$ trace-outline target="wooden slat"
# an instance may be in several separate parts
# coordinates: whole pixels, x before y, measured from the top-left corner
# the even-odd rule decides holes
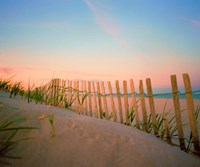
[[[76,81],[73,81],[72,85],[73,83],[72,88],[72,94],[73,100],[76,96],[76,89],[75,91],[76,87]],[[72,104],[71,109],[72,107],[72,111],[75,111],[75,108],[77,99],[76,98]]]
[[[111,105],[112,109],[113,117],[114,122],[118,121],[117,120],[117,117],[115,107],[113,95],[112,88],[110,81],[108,81],[107,84],[108,84],[108,88],[110,96]]]
[[[68,101],[68,92],[69,80],[66,80],[65,91],[64,104],[64,108],[65,106],[65,102]]]
[[[158,131],[157,124],[156,115],[154,102],[153,93],[152,89],[151,82],[150,78],[147,78],[146,80],[147,90],[149,102],[151,115],[153,127],[155,137],[156,136],[158,136]]]
[[[93,116],[92,111],[92,104],[91,91],[91,83],[92,82],[88,81],[88,92],[89,106],[89,111],[91,118]]]
[[[68,98],[68,102],[69,104],[72,98],[73,98],[72,95],[73,92],[72,87],[72,81],[69,81],[68,88],[69,86],[68,92],[68,96],[69,94]],[[68,108],[72,110],[72,106],[68,106],[70,107]]]
[[[84,110],[83,112],[84,108],[83,109],[84,105],[82,102],[83,96],[83,81],[81,81],[81,87],[80,89],[79,81],[77,81],[77,96],[78,102],[77,113],[80,114],[84,114]]]
[[[108,121],[109,118],[108,117],[108,108],[106,96],[104,83],[102,80],[101,85],[102,92],[104,105],[105,113],[105,117]]]
[[[62,103],[61,99],[62,91],[62,79],[59,79],[58,90],[58,105],[57,103],[58,107],[61,107]]]
[[[58,93],[59,83],[59,79],[56,78],[54,81],[54,105],[57,106],[58,104]]]
[[[133,109],[135,113],[136,124],[136,128],[140,129],[140,123],[139,125],[140,119],[139,121],[138,107],[135,93],[135,89],[133,79],[130,79],[130,85],[132,97],[132,101]]]
[[[186,98],[188,109],[189,120],[191,129],[192,136],[194,145],[194,149],[197,151],[200,151],[199,140],[197,124],[197,121],[195,117],[195,112],[194,103],[193,99],[192,92],[191,84],[189,76],[186,72],[184,75],[183,73],[183,78],[185,89],[186,94]]]
[[[66,102],[69,103],[71,97],[71,93],[70,88],[71,87],[70,83],[73,83],[69,80],[67,80],[67,86],[66,91],[67,97],[66,98]],[[70,107],[67,108],[72,109]]]
[[[53,78],[51,81],[51,89],[50,93],[51,91],[50,96],[50,104],[53,105],[54,105],[54,97],[55,87],[55,83]]]
[[[51,101],[51,105],[55,105],[55,98],[56,86],[55,79],[53,79],[52,82],[52,92]]]
[[[76,105],[76,112],[79,112],[80,106],[79,101],[78,103],[78,98],[80,98],[79,95],[79,88],[80,90],[79,85],[79,81],[76,81],[76,89],[75,87],[76,91],[76,94],[77,98],[76,103],[77,107]],[[80,112],[81,112],[81,111],[80,110]]]
[[[178,131],[180,146],[181,149],[184,150],[186,149],[184,140],[184,136],[182,124],[181,115],[180,105],[179,101],[178,88],[177,82],[176,75],[171,75],[171,82],[172,88],[173,98],[174,106],[176,121],[176,123]]]
[[[60,107],[64,107],[65,98],[66,94],[66,88],[65,90],[66,86],[66,80],[62,80],[61,93],[62,102],[60,103]]]
[[[88,107],[87,109],[88,103],[88,97],[86,97],[84,101],[85,114],[88,115]],[[87,93],[87,88],[86,81],[84,81],[83,84],[84,89],[82,90],[84,90],[84,94]]]
[[[99,110],[100,118],[103,119],[103,115],[102,106],[101,95],[100,86],[99,82],[96,83],[97,87],[98,98],[98,102]]]
[[[60,87],[61,83],[61,79],[57,79],[56,89],[57,89],[56,95],[57,93],[57,99],[56,104],[58,107],[59,103],[60,93],[60,89],[61,85]]]
[[[121,95],[120,91],[119,82],[117,79],[115,82],[117,97],[118,103],[119,113],[120,119],[120,123],[124,124],[122,123],[124,123],[123,118],[123,113],[121,112],[123,112],[122,108],[121,99]]]
[[[46,100],[46,104],[50,104],[50,100],[52,95],[51,96],[52,91],[51,93],[52,89],[52,84],[51,86],[52,82],[51,81],[47,84],[46,88],[47,92]]]
[[[98,114],[97,104],[96,93],[94,81],[93,83],[92,81],[93,93],[94,107],[95,117],[99,118],[97,117],[99,117]]]
[[[52,88],[53,86],[52,90],[53,88],[52,93],[52,105],[55,105],[55,101],[56,91],[56,80],[54,78],[52,82]]]
[[[84,101],[82,105],[82,101],[84,94],[84,88],[83,79],[81,82],[81,88],[79,90],[79,96],[80,94],[79,99],[81,104],[79,104],[79,110],[80,114],[82,114],[83,116],[84,112]]]
[[[123,82],[124,96],[124,101],[125,109],[126,121],[126,125],[131,125],[131,123],[129,119],[129,111],[128,96],[127,83],[128,82],[124,80]]]
[[[144,129],[147,133],[148,131],[147,117],[146,110],[145,97],[144,93],[143,82],[144,81],[140,80],[139,85],[140,97],[142,110],[143,122],[144,126],[143,124],[143,131]]]
[[[73,84],[74,84],[73,87],[73,98],[76,98],[73,103],[72,106],[72,110],[76,112],[77,110],[78,105],[77,92],[77,81],[74,81]]]

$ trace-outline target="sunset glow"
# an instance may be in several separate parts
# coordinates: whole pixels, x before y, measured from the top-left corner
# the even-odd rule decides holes
[[[154,86],[158,88],[166,88],[170,86],[170,75],[176,74],[181,81],[182,73],[189,73],[192,83],[195,88],[200,88],[200,72],[199,68],[200,60],[200,1],[178,0],[150,0],[61,0],[0,0],[0,78],[8,78],[14,75],[14,79],[23,81],[27,83],[29,79],[37,84],[41,84],[46,82],[55,77],[72,80],[84,80],[103,81],[126,80],[133,79],[137,83],[142,79],[151,78]]]

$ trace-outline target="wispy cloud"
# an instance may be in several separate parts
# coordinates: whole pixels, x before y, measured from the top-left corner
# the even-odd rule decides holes
[[[2,77],[9,75],[18,75],[25,74],[30,74],[30,76],[33,77],[35,76],[31,76],[37,74],[37,75],[41,74],[39,80],[49,80],[53,77],[63,77],[67,74],[69,75],[71,79],[78,76],[78,77],[82,79],[87,78],[92,78],[96,77],[99,78],[103,77],[108,78],[115,77],[115,75],[106,73],[107,74],[99,73],[85,72],[81,71],[77,71],[61,70],[57,70],[45,68],[26,67],[9,67],[3,66],[5,67],[0,67],[0,76]],[[49,76],[51,77],[46,77]],[[23,79],[23,75],[22,76]]]
[[[199,27],[200,29],[200,20],[196,20],[195,19],[191,20],[191,23],[195,26]]]
[[[18,73],[20,73],[24,71],[38,71],[36,72],[40,71],[40,69],[28,67],[11,67],[3,66],[5,67],[0,67],[0,75],[4,75],[2,76],[7,75],[14,75]]]
[[[100,7],[96,5],[95,5],[93,0],[84,0],[84,1],[90,9],[92,12],[94,16],[96,24],[100,27],[102,31],[106,33],[116,40],[120,45],[128,45],[128,42],[124,39],[122,37],[122,31],[121,29],[114,19],[104,10]]]
[[[13,73],[14,72],[16,71],[12,68],[10,67],[0,67],[0,74],[7,75],[9,75]]]
[[[194,26],[200,28],[200,19],[184,18],[182,19],[188,22]]]

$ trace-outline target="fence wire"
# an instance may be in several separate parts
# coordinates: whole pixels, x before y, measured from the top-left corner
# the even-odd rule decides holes
[[[75,88],[71,87],[66,87],[65,89],[64,87],[65,91],[65,92],[72,93],[72,92],[77,94],[82,95],[88,93],[86,94],[97,95],[95,96],[99,95],[103,97],[104,96],[109,96],[112,94],[108,94],[108,93],[104,95],[105,94],[100,93],[97,91],[93,91],[89,92],[86,90],[79,90]],[[173,93],[171,92],[167,92],[163,93],[157,93],[153,94],[153,97],[158,98],[173,98]],[[196,91],[192,91],[193,98],[196,99],[200,99],[200,90],[194,90]],[[187,93],[188,92],[184,92],[178,91],[179,98],[185,98],[185,97]],[[128,97],[132,97],[130,96],[134,95],[139,98],[140,97],[140,93],[136,92],[134,93],[128,93]],[[122,93],[114,93],[111,95],[116,96],[119,94],[123,97],[126,94]],[[144,93],[144,95],[146,98],[151,97],[146,93]],[[62,87],[59,87],[58,90],[60,91],[64,90],[63,89]]]

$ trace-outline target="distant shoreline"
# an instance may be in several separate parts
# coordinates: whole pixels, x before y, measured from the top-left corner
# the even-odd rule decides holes
[[[161,98],[169,99],[173,98],[173,97],[172,93],[161,93],[157,94],[154,94],[154,98],[160,98],[163,99]],[[193,95],[193,99],[200,99],[200,93],[194,93]],[[179,96],[180,99],[185,99],[186,98],[185,93],[181,93],[180,91]],[[136,95],[136,98],[140,98],[140,94],[138,93],[134,94]],[[128,93],[128,97],[130,97],[133,95],[130,93]],[[115,93],[112,95],[116,97],[118,95]],[[121,97],[125,96],[123,95],[125,94],[121,94]],[[147,93],[146,95],[145,93],[145,97],[148,97]],[[109,94],[106,94],[106,96],[109,96]]]

